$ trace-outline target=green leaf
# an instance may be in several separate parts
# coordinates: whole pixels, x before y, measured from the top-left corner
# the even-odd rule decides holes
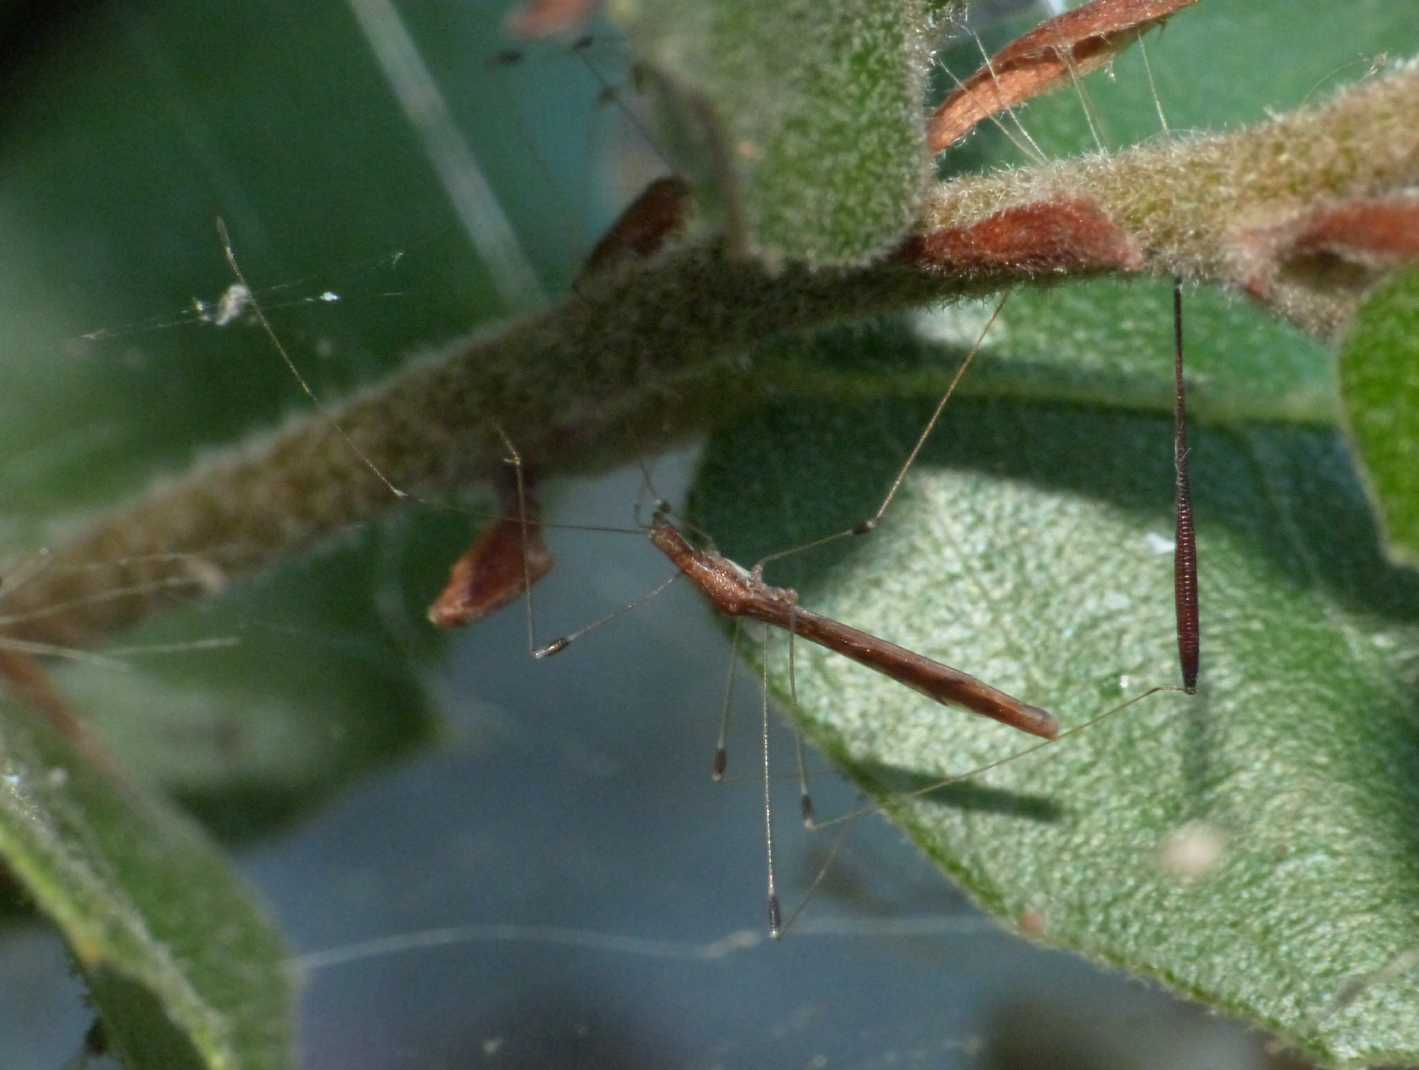
[[[939,864],[999,918],[1099,960],[1151,975],[1335,1061],[1407,1061],[1419,1057],[1419,1033],[1402,977],[1340,1007],[1342,988],[1419,941],[1419,875],[1412,863],[1419,777],[1414,691],[1419,679],[1419,578],[1387,565],[1379,553],[1358,486],[1335,433],[1263,426],[1196,429],[1193,458],[1202,567],[1203,695],[1154,695],[1085,733],[924,800],[890,805],[891,813]],[[770,581],[794,583],[805,605],[975,674],[1078,725],[1150,687],[1177,683],[1171,600],[1171,444],[1168,418],[1091,406],[999,400],[956,404],[878,533],[770,568]],[[768,412],[707,458],[697,519],[740,561],[840,529],[871,513],[929,408],[903,402]],[[894,682],[799,643],[797,674],[799,723],[875,799],[975,768],[1029,748],[1026,736],[932,704]],[[1187,833],[1222,838],[1221,861],[1194,881],[1165,864],[1167,844]],[[784,665],[774,664],[776,690],[788,698]]]
[[[773,686],[808,734],[952,876],[1007,925],[1161,982],[1265,1028],[1332,1065],[1368,1065],[1419,1061],[1419,1037],[1402,953],[1419,943],[1419,882],[1413,830],[1419,805],[1419,577],[1386,561],[1336,420],[1333,360],[1322,347],[1224,297],[1189,293],[1187,325],[1193,408],[1192,457],[1202,571],[1202,694],[1156,694],[1059,743],[912,802],[900,794],[1023,753],[1030,739],[962,712],[942,709],[883,676],[798,643],[796,704],[783,659],[771,663]],[[1165,285],[1090,284],[1013,296],[976,366],[879,531],[771,564],[768,580],[798,587],[803,604],[975,674],[1077,726],[1154,686],[1178,683],[1172,599],[1171,315]],[[774,381],[784,405],[715,437],[696,488],[694,519],[742,563],[848,528],[873,512],[990,307],[966,306],[920,314],[913,322],[796,341],[793,366]],[[1363,11],[1315,5],[1304,20],[1277,21],[1261,9],[1184,13],[1147,41],[1173,128],[1222,127],[1297,103],[1316,90],[1315,70],[1362,73],[1353,56],[1419,45],[1392,5],[1363,4]],[[1137,52],[1119,58],[1117,78],[1086,82],[1096,127],[1110,146],[1158,133]],[[1087,149],[1092,138],[1077,96],[1062,92],[1024,108],[1021,120],[1051,159]],[[1263,40],[1253,84],[1222,87],[1202,76],[1209,53],[1230,39]],[[1023,159],[1011,136],[991,126],[948,155],[945,166],[964,172]],[[973,45],[943,59],[962,78],[980,61]],[[1000,27],[990,49],[1029,26]]]
[[[817,267],[862,264],[892,246],[913,222],[928,170],[923,147],[924,51],[922,17],[915,0],[883,3],[872,0],[783,0],[769,5],[752,0],[680,0],[656,5],[623,3],[612,8],[639,52],[659,72],[687,136],[673,140],[676,169],[694,176],[701,197],[715,207],[733,242],[752,255],[771,261],[802,261]]]
[[[1085,402],[1158,412],[1170,409],[1174,388],[1167,353],[1172,343],[1169,288],[1155,283],[1102,280],[1085,285],[1013,293],[981,347],[987,358],[976,363],[961,388],[968,394]],[[1189,290],[1186,297],[1187,369],[1192,404],[1205,420],[1277,420],[1331,426],[1338,416],[1330,354],[1320,343],[1217,292]],[[877,324],[871,331],[851,330],[780,341],[787,355],[760,361],[757,374],[774,377],[776,387],[801,399],[867,397],[944,391],[962,354],[979,338],[996,304],[997,298],[926,309],[900,321]]]
[[[1340,361],[1340,383],[1350,437],[1363,470],[1373,507],[1381,518],[1388,552],[1398,561],[1419,565],[1419,272],[1409,272],[1386,284],[1364,304],[1347,336]]]
[[[8,701],[0,706],[0,857],[62,932],[88,982],[111,1048],[132,1067],[277,1068],[291,1065],[293,990],[282,944],[227,863],[192,824],[160,802],[95,765],[95,759]]]

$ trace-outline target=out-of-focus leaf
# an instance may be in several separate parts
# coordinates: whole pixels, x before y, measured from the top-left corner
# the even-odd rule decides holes
[[[8,259],[0,268],[0,489],[0,578],[24,571],[35,552],[169,473],[312,406],[249,314],[217,326],[211,311],[233,281],[213,220],[224,217],[245,273],[289,352],[320,397],[329,400],[501,310],[493,285],[353,20],[286,12],[273,39],[267,11],[225,11],[219,28],[179,7],[137,9],[99,8],[71,17],[54,62],[7,71],[20,87],[3,119],[8,149],[22,164],[0,178]],[[115,641],[122,648],[198,644],[168,653],[117,654],[128,670],[77,664],[55,668],[65,693],[144,783],[173,791],[225,835],[250,834],[317,802],[381,763],[397,760],[431,737],[432,709],[417,656],[440,649],[422,616],[474,525],[456,515],[423,512],[418,523],[373,525],[203,607],[180,608]],[[590,198],[558,188],[545,171],[587,154],[595,80],[569,57],[506,68],[495,65],[497,11],[478,6],[409,14],[409,23],[492,180],[517,196],[506,208],[550,290],[573,275],[595,229],[570,221]],[[549,117],[523,105],[529,81],[578,80]],[[544,158],[529,152],[527,126],[547,125],[557,149]]]
[[[418,582],[435,591],[442,554],[424,554],[423,568],[396,547],[407,527],[391,525],[379,536],[289,565],[218,600],[164,612],[130,633],[102,663],[81,663],[56,669],[56,680],[77,712],[92,724],[125,767],[150,786],[171,792],[224,837],[244,837],[310,808],[371,770],[402,758],[435,735],[435,712],[417,667],[417,653],[434,648],[437,640],[419,630],[415,607],[399,602],[394,574],[410,576],[409,599],[416,599]],[[420,534],[426,542],[440,531],[436,523]]]
[[[611,8],[641,54],[659,73],[681,110],[687,148],[675,154],[674,166],[695,176],[701,197],[715,208],[734,245],[771,262],[802,261],[820,267],[863,263],[896,243],[913,220],[927,172],[922,109],[925,67],[924,21],[916,1],[886,4],[846,0],[788,0],[768,5],[751,0],[677,1],[661,5],[619,4]]]
[[[1419,272],[1409,272],[1388,284],[1366,302],[1346,338],[1340,365],[1341,390],[1350,437],[1365,475],[1372,503],[1383,523],[1388,550],[1398,560],[1419,565]]]
[[[131,1067],[199,1067],[213,1070],[278,1069],[292,1065],[293,987],[280,941],[228,864],[189,821],[135,786],[100,770],[94,760],[24,710],[0,703],[0,858],[60,930],[87,979],[111,1049]]]

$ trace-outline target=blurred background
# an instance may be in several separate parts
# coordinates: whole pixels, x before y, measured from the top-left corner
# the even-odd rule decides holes
[[[1281,1064],[1261,1037],[1071,955],[1043,950],[997,928],[879,820],[854,823],[810,905],[780,945],[765,939],[760,789],[752,774],[716,787],[708,775],[729,653],[726,636],[692,592],[677,588],[544,664],[528,660],[522,615],[514,611],[449,640],[429,635],[421,613],[472,529],[458,513],[414,507],[208,606],[143,629],[149,635],[239,635],[239,648],[138,661],[118,681],[86,669],[65,678],[81,709],[94,709],[118,752],[211,824],[270,907],[307,970],[300,1020],[304,1067],[609,1066],[1256,1067]],[[77,518],[216,448],[310,406],[263,335],[244,317],[220,327],[212,308],[232,281],[213,224],[219,214],[273,323],[320,394],[333,397],[477,323],[531,309],[563,292],[602,229],[664,164],[641,125],[624,45],[601,23],[577,55],[554,43],[509,54],[501,2],[146,4],[0,4],[0,236],[0,542],[19,553],[44,545]],[[1333,55],[1307,54],[1291,85],[1247,86],[1248,47],[1228,32],[1228,4],[1205,4],[1149,43],[1162,98],[1176,126],[1206,126],[1212,100],[1240,93],[1251,117],[1299,101],[1311,86],[1363,72],[1368,42],[1336,41]],[[59,940],[15,902],[0,923],[0,1048],[7,1066],[61,1066],[78,1054],[90,1015]],[[557,635],[647,591],[667,570],[640,538],[552,531],[558,569],[538,590],[544,635]],[[549,520],[626,526],[640,483],[639,470],[549,488]],[[799,902],[834,841],[779,820],[785,905]],[[977,5],[974,26],[992,49],[1049,13],[1046,4]],[[758,695],[741,674],[730,772],[753,773]],[[1212,70],[1168,65],[1171,35],[1193,33],[1219,41]],[[692,451],[654,461],[658,490],[681,496],[694,468]],[[410,123],[399,87],[438,94],[436,134]],[[855,796],[823,770],[814,789],[823,815],[851,810]],[[1109,91],[1152,103],[1137,66],[1121,67]],[[480,168],[491,196],[446,175]],[[1292,3],[1251,19],[1303,23]],[[979,56],[969,38],[953,68],[963,77]]]

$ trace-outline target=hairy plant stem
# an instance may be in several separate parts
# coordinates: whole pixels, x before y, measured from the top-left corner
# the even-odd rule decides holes
[[[594,470],[703,431],[781,385],[763,364],[750,370],[746,358],[773,359],[769,339],[918,305],[980,294],[1022,281],[1056,281],[1109,271],[1174,275],[1245,288],[1303,326],[1323,335],[1335,331],[1358,299],[1361,283],[1339,287],[1320,265],[1297,270],[1279,260],[1285,250],[1268,236],[1309,211],[1355,198],[1405,194],[1419,184],[1419,68],[1412,64],[1338,94],[1331,102],[1240,131],[941,184],[929,197],[919,232],[895,257],[853,271],[768,270],[751,262],[729,259],[715,241],[684,247],[599,280],[540,315],[453,341],[372,389],[158,482],[136,501],[97,517],[53,552],[51,566],[5,598],[0,634],[35,642],[71,645],[93,641],[182,596],[220,589],[228,579],[262,570],[402,501],[370,467],[413,496],[445,495],[487,478],[506,452],[494,428],[501,425],[540,473]],[[1057,232],[1032,254],[1019,227],[971,229],[1024,205],[1084,205],[1091,238],[1102,228],[1127,257],[1078,256]],[[972,255],[941,257],[941,246]]]

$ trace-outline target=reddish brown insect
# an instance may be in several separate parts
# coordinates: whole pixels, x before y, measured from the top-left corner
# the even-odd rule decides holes
[[[758,569],[751,572],[716,552],[694,548],[664,516],[657,516],[650,529],[650,541],[680,569],[719,612],[732,617],[748,617],[787,631],[877,671],[940,703],[957,705],[1020,730],[1047,739],[1057,738],[1059,721],[1046,710],[1022,702],[968,674],[850,626],[800,607],[796,591],[767,584]]]

